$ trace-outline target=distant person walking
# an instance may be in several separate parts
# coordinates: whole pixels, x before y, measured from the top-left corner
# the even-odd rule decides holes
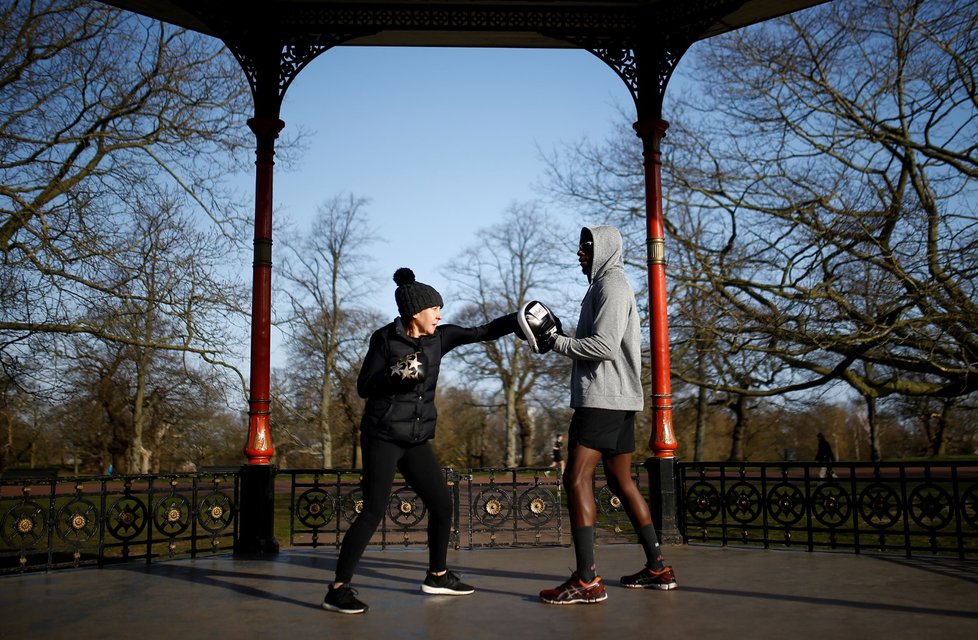
[[[818,443],[815,461],[829,465],[835,462],[835,457],[831,446],[822,433],[818,432],[817,437]],[[824,479],[829,474],[828,466],[822,466],[819,471],[819,478]],[[831,477],[836,479],[836,475],[833,470]]]
[[[561,475],[563,475],[565,468],[565,462],[563,454],[563,434],[557,434],[552,449],[552,460],[550,464],[550,468],[559,468]],[[545,474],[549,476],[549,470]]]

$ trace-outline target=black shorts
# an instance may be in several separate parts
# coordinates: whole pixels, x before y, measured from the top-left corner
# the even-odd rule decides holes
[[[612,456],[635,451],[635,412],[608,409],[586,408],[579,408],[574,410],[569,429],[569,438],[568,450],[572,450],[579,444],[601,452],[603,456]]]

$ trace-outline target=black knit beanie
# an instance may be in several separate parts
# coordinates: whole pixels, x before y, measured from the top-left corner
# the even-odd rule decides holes
[[[395,292],[395,299],[398,309],[399,315],[406,320],[423,310],[432,307],[444,307],[442,298],[438,291],[429,285],[416,281],[414,272],[408,268],[399,268],[394,273],[393,280],[398,286]]]

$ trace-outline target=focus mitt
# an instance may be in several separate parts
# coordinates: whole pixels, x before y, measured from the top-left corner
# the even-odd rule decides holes
[[[539,301],[533,300],[523,305],[517,315],[518,325],[534,353],[546,353],[552,349],[558,335],[560,335],[560,322],[547,306]]]

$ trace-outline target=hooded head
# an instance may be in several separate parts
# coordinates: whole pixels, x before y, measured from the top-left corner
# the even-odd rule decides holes
[[[600,225],[593,227],[583,227],[581,231],[581,239],[578,254],[583,270],[590,283],[594,282],[610,270],[617,269],[624,271],[622,236],[616,227],[608,225]]]
[[[422,310],[433,307],[441,307],[445,305],[439,292],[429,285],[416,281],[414,272],[408,268],[400,268],[394,272],[393,279],[398,286],[395,291],[395,298],[399,315],[406,321]]]

